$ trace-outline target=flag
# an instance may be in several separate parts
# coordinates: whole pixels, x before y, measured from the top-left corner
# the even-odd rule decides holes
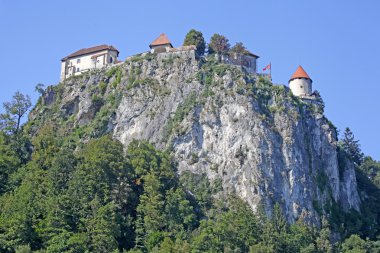
[[[271,69],[271,63],[269,64],[263,68],[263,71],[265,71],[269,69]]]

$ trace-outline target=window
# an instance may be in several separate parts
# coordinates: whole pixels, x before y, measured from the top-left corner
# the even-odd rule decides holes
[[[80,70],[80,68],[77,68],[77,72],[81,71]]]
[[[110,57],[110,63],[113,63],[113,59],[114,58]]]
[[[77,58],[77,63],[80,63],[80,59],[81,61],[80,57],[78,60]]]
[[[303,88],[303,85],[301,85],[300,88]]]

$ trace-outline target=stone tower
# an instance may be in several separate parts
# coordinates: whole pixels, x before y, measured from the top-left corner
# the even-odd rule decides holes
[[[289,86],[293,94],[300,97],[305,96],[310,96],[312,93],[312,80],[302,67],[303,66],[298,66],[297,70],[296,70],[292,76],[289,81]]]

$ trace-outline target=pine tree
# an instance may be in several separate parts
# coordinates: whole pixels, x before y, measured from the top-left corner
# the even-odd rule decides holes
[[[355,140],[354,134],[353,134],[349,127],[345,128],[344,136],[342,141],[342,145],[345,152],[349,155],[350,159],[358,165],[362,163],[364,155],[361,150],[360,147],[359,140]]]
[[[330,238],[331,236],[331,232],[329,226],[328,220],[324,217],[322,219],[322,227],[320,231],[319,236],[316,240],[316,245],[319,252],[333,253],[333,249]]]

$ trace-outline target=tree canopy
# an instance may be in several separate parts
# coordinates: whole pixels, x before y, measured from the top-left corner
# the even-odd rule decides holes
[[[197,47],[196,51],[198,55],[203,55],[205,51],[206,45],[202,32],[198,31],[194,29],[191,29],[186,35],[185,40],[184,38],[183,46],[188,46],[193,45]]]
[[[208,53],[210,54],[214,53],[221,54],[227,54],[230,48],[229,40],[224,36],[219,34],[214,34],[211,38],[208,47]]]

